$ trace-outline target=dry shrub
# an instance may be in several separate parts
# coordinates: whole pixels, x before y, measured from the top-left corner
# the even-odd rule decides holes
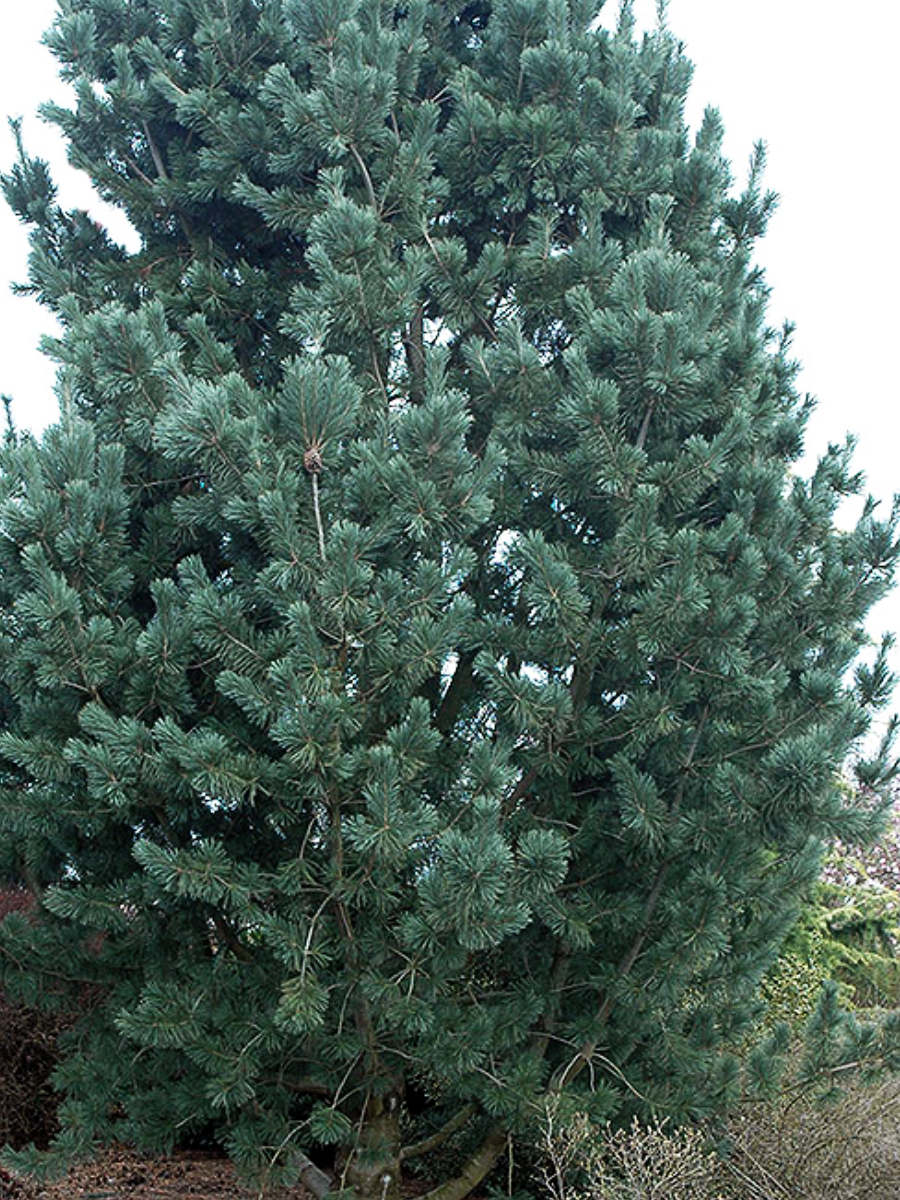
[[[708,1135],[698,1128],[669,1128],[662,1120],[603,1134],[583,1113],[564,1114],[558,1103],[547,1108],[541,1148],[543,1161],[539,1170],[540,1194],[553,1200],[897,1200],[900,1195],[900,1078],[874,1083],[850,1082],[838,1100],[825,1105],[808,1094],[785,1095],[776,1102],[745,1105],[728,1123],[730,1153],[723,1159],[710,1151]]]
[[[663,1120],[642,1125],[636,1119],[630,1127],[598,1136],[597,1129],[582,1112],[564,1116],[558,1104],[551,1104],[547,1110],[543,1133],[544,1160],[539,1172],[540,1182],[554,1200],[729,1200],[734,1193],[722,1191],[720,1166],[716,1157],[707,1147],[707,1138],[699,1130],[685,1127],[670,1130]]]
[[[732,1194],[742,1200],[896,1200],[900,1193],[900,1080],[895,1078],[876,1084],[850,1083],[838,1100],[825,1106],[808,1096],[785,1097],[776,1103],[746,1107],[730,1121],[731,1155],[723,1161],[721,1179],[733,1181]]]

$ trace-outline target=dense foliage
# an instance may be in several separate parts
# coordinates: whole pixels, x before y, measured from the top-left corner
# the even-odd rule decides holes
[[[431,1200],[466,1196],[555,1093],[571,1094],[592,1119],[624,1122],[648,1108],[679,1119],[727,1108],[742,1086],[733,1049],[759,1018],[759,987],[833,836],[861,840],[880,820],[888,747],[857,766],[876,803],[858,806],[836,773],[891,690],[884,649],[852,674],[869,606],[886,591],[897,554],[895,517],[868,504],[855,530],[835,527],[836,505],[860,486],[845,448],[833,447],[807,482],[792,475],[810,405],[796,394],[787,335],[766,328],[766,286],[751,257],[772,207],[756,158],[747,188],[735,197],[713,111],[692,140],[682,118],[691,69],[666,29],[636,37],[628,6],[611,32],[588,0],[163,0],[63,0],[49,42],[78,95],[75,109],[48,108],[102,195],[125,211],[141,240],[130,254],[83,213],[60,210],[46,166],[24,154],[4,182],[9,202],[32,227],[31,290],[59,316],[61,422],[42,439],[9,437],[0,474],[0,870],[36,897],[36,917],[8,916],[0,931],[4,985],[24,1000],[90,984],[99,1001],[66,1038],[61,1154],[115,1138],[150,1146],[214,1135],[243,1166],[367,1196],[394,1194],[405,1162],[460,1144]],[[890,1029],[855,1031],[860,1053],[889,1046]],[[772,1042],[747,1067],[761,1085],[771,1080]],[[834,1051],[825,1004],[815,1043],[826,1060]]]

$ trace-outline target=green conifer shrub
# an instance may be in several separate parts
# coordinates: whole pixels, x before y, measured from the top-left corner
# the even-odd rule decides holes
[[[845,447],[833,446],[807,481],[794,476],[810,404],[797,394],[788,336],[766,326],[766,287],[752,255],[775,201],[761,186],[759,152],[745,190],[735,195],[714,111],[691,138],[682,118],[691,67],[665,28],[637,37],[628,5],[611,31],[586,0],[63,0],[48,41],[77,92],[75,108],[47,107],[102,195],[128,215],[141,244],[128,252],[83,213],[61,210],[46,165],[23,154],[4,181],[7,199],[32,229],[30,290],[59,317],[61,422],[41,439],[10,436],[0,458],[0,870],[31,888],[42,919],[8,916],[0,931],[3,986],[35,1003],[51,979],[102,997],[72,1032],[59,1070],[63,1158],[114,1138],[160,1149],[210,1129],[245,1170],[369,1198],[395,1196],[406,1166],[459,1139],[457,1164],[432,1177],[431,1200],[462,1200],[518,1136],[531,1137],[550,1094],[572,1095],[593,1121],[625,1123],[648,1109],[677,1121],[727,1109],[743,1086],[734,1048],[759,1017],[759,986],[832,837],[864,839],[884,805],[857,806],[836,773],[891,690],[885,646],[855,669],[867,609],[887,590],[897,554],[896,516],[868,503],[853,531],[835,527],[836,505],[862,487]],[[859,778],[879,795],[891,774],[887,748],[858,764]],[[892,1055],[893,1026],[856,1034],[856,1051]],[[747,1067],[760,1086],[771,1085],[777,1037]],[[830,1063],[836,1014],[826,1004],[815,1038]]]
[[[897,886],[900,860],[900,816],[894,804],[887,830],[873,843],[863,846],[846,846],[838,840],[829,847],[820,878],[812,884],[801,905],[797,919],[772,967],[762,981],[762,993],[767,1005],[766,1025],[785,1019],[798,1033],[816,1006],[821,985],[830,978],[839,982],[845,1004],[858,1010],[895,1009],[900,1001],[900,891]]]

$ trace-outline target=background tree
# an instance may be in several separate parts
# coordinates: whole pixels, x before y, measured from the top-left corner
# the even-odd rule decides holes
[[[78,96],[75,110],[48,108],[102,195],[125,210],[142,242],[130,255],[83,214],[59,209],[46,166],[23,155],[4,183],[10,204],[34,226],[30,289],[59,315],[61,423],[41,440],[10,437],[3,453],[0,531],[3,709],[0,862],[39,901],[39,919],[9,916],[0,930],[4,986],[25,1000],[93,987],[100,1000],[66,1039],[60,1155],[114,1138],[160,1147],[210,1131],[245,1168],[369,1196],[395,1194],[405,1163],[459,1139],[458,1165],[435,1181],[432,1200],[464,1197],[558,1092],[598,1119],[630,1120],[635,1111],[701,1117],[728,1106],[740,1083],[733,1048],[759,1012],[758,985],[819,866],[822,839],[864,837],[884,805],[854,807],[836,773],[891,688],[883,650],[845,682],[896,560],[895,519],[868,506],[852,532],[834,526],[837,503],[861,487],[844,446],[831,449],[808,482],[792,476],[810,404],[796,395],[787,337],[765,327],[765,287],[751,254],[772,207],[757,152],[746,190],[734,199],[715,112],[690,142],[681,116],[691,69],[666,29],[636,39],[627,5],[614,32],[596,27],[597,4],[573,0],[409,0],[64,0],[49,40]],[[886,747],[857,770],[876,794],[890,776]],[[861,1053],[890,1054],[892,1030],[855,1029]],[[820,1058],[833,1053],[827,1004],[818,1029]],[[771,1057],[761,1048],[748,1070],[771,1083]]]

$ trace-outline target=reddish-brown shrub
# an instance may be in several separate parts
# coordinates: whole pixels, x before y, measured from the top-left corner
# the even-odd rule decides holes
[[[12,1002],[0,991],[0,1146],[9,1144],[17,1148],[32,1142],[45,1147],[57,1129],[56,1112],[58,1098],[50,1083],[50,1076],[56,1063],[56,1041],[60,1032],[73,1022],[70,1016],[40,1012]],[[11,912],[27,912],[34,909],[33,897],[24,888],[0,889],[0,921]]]
[[[0,922],[11,912],[29,912],[34,910],[35,906],[33,895],[24,888],[9,887],[0,889]]]

